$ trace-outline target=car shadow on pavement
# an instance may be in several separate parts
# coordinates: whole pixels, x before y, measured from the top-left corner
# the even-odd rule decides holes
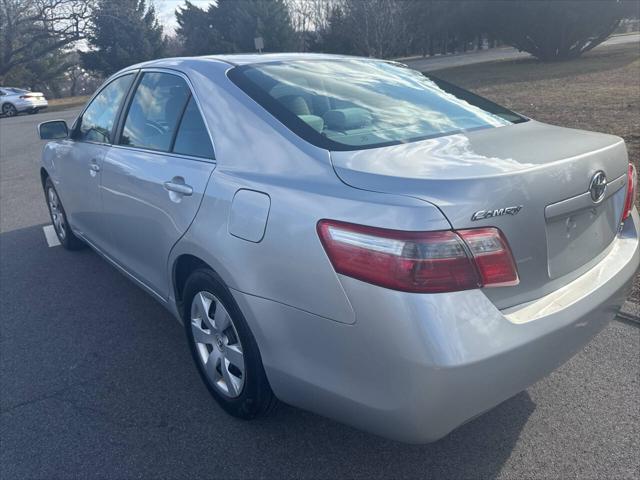
[[[294,478],[392,478],[407,477],[484,478],[498,476],[535,406],[525,391],[431,445],[407,445],[383,439],[286,405],[269,418],[247,423],[228,416],[216,405],[201,382],[191,360],[181,326],[163,308],[90,249],[70,253],[60,247],[48,248],[41,225],[0,234],[0,332],[1,424],[0,478],[104,477],[113,478],[151,477]]]

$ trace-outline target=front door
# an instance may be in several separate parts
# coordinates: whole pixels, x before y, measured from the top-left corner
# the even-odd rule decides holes
[[[107,241],[108,233],[104,227],[100,189],[102,163],[110,145],[118,111],[135,75],[129,74],[117,78],[104,87],[92,101],[78,120],[69,140],[64,143],[68,150],[68,154],[60,158],[56,166],[58,183],[57,187],[69,221],[74,231],[89,239],[93,243],[100,247]]]
[[[111,232],[110,243],[105,252],[114,260],[162,298],[168,298],[167,263],[170,251],[192,222],[200,205],[209,178],[215,167],[211,142],[197,105],[185,80],[176,74],[153,71],[144,73],[131,100],[123,125],[118,145],[114,145],[105,156],[102,168],[102,190],[104,217]]]

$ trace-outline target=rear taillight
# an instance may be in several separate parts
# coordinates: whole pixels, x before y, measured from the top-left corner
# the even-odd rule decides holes
[[[318,232],[323,245],[336,272],[370,283],[396,290],[421,293],[438,293],[494,286],[516,285],[519,280],[509,246],[497,228],[485,228],[456,231],[410,232],[384,229],[322,219],[318,224]]]
[[[624,222],[630,215],[634,205],[636,196],[637,186],[637,178],[635,166],[631,162],[628,167],[627,182],[627,186],[625,202],[621,221]]]
[[[482,286],[511,286],[519,283],[516,266],[509,246],[506,240],[498,228],[479,228],[457,231],[458,235],[463,239],[469,248],[472,254],[481,277]]]

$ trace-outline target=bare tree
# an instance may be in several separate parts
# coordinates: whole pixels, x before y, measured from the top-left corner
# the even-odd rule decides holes
[[[90,16],[92,8],[92,0],[0,0],[0,76],[5,76],[12,70],[33,60],[65,47],[84,38],[87,32],[87,21]]]
[[[339,0],[285,0],[288,9],[291,17],[292,25],[296,33],[296,51],[308,51],[310,41],[326,28],[330,12],[333,7],[341,1]]]
[[[358,50],[365,55],[379,57],[388,57],[399,54],[404,53],[409,42],[407,36],[408,32],[406,27],[404,11],[408,3],[403,0],[343,0],[343,7],[348,17],[352,20],[351,24],[354,42],[359,46]]]

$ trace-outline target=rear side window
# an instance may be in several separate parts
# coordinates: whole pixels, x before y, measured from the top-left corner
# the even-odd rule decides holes
[[[109,143],[112,141],[111,134],[118,111],[125,96],[128,91],[134,76],[133,74],[127,74],[120,77],[114,80],[105,87],[92,101],[83,114],[75,138],[79,140]]]
[[[207,130],[193,97],[191,97],[184,112],[176,137],[173,152],[186,155],[208,158],[213,158],[214,154]]]
[[[136,89],[128,111],[120,141],[120,144],[168,152],[170,151],[176,130],[190,95],[189,89],[185,81],[179,76],[165,73],[150,72],[144,74]]]

